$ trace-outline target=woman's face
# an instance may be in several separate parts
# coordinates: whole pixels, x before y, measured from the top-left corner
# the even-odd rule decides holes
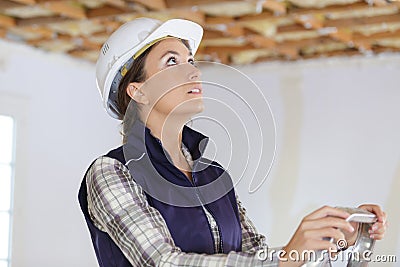
[[[167,38],[156,44],[149,53],[145,61],[146,82],[139,84],[140,91],[145,95],[148,102],[147,104],[150,110],[168,116],[182,115],[188,117],[200,112],[203,110],[202,87],[200,81],[200,70],[194,66],[194,60],[190,51],[181,40],[174,38]]]

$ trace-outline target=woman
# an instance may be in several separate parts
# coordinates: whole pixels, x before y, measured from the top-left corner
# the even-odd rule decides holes
[[[107,111],[113,118],[124,119],[124,141],[122,146],[95,160],[89,168],[81,185],[79,200],[89,228],[98,261],[100,266],[300,266],[303,262],[290,260],[284,255],[263,260],[258,259],[257,252],[265,247],[265,237],[258,233],[235,194],[230,177],[218,163],[205,159],[202,155],[208,138],[184,125],[193,116],[203,110],[202,88],[200,81],[201,72],[194,65],[194,55],[199,45],[203,31],[199,25],[186,20],[174,19],[163,23],[149,18],[140,18],[125,24],[112,34],[103,47],[97,63],[97,82]],[[310,250],[337,249],[333,243],[326,241],[327,237],[337,240],[346,239],[351,246],[357,238],[355,227],[345,220],[349,214],[341,210],[330,207],[322,207],[304,218],[287,245],[283,247],[285,252]],[[376,239],[384,238],[386,215],[377,205],[365,205],[361,208],[374,212],[378,219],[371,234]]]

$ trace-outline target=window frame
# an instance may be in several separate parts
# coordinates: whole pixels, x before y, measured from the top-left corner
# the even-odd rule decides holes
[[[19,203],[23,202],[23,199],[18,199],[23,197],[23,193],[24,177],[26,177],[26,172],[23,166],[27,166],[28,162],[28,159],[25,155],[24,151],[28,143],[28,119],[29,98],[23,97],[6,91],[4,92],[0,92],[0,115],[8,116],[13,118],[13,149],[12,158],[10,163],[11,169],[11,187],[9,216],[9,237],[8,258],[3,260],[7,260],[7,266],[9,267],[13,266],[13,257],[15,257],[14,251],[18,250],[18,245],[16,241],[15,231],[16,221],[18,220],[17,213]]]
[[[3,114],[0,109],[0,116],[8,117],[12,119],[12,131],[11,158],[10,162],[0,162],[0,164],[10,167],[10,197],[9,201],[10,201],[8,210],[0,210],[0,213],[8,214],[8,222],[9,226],[8,239],[8,249],[7,258],[0,258],[0,261],[6,261],[8,267],[12,266],[11,265],[12,238],[13,215],[14,205],[14,192],[15,170],[15,165],[16,143],[16,119],[12,116],[8,114]]]

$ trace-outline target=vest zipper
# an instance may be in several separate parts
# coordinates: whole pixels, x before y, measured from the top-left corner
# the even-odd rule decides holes
[[[223,247],[223,243],[221,231],[221,228],[216,220],[214,215],[204,204],[201,198],[200,199],[200,195],[194,176],[194,172],[192,172],[192,185],[195,187],[196,191],[196,195],[199,200],[199,201],[201,204],[203,209],[205,209],[210,213],[214,220],[218,228],[219,244],[219,246],[216,250],[215,245],[215,241],[214,244],[214,251],[217,251],[217,253],[224,253]],[[211,231],[212,231],[210,223],[207,217],[207,221],[210,227]],[[194,164],[193,169],[195,169],[195,165]],[[204,213],[206,217],[208,216]],[[194,163],[197,164],[197,163],[198,162]],[[214,237],[213,238],[214,240]]]

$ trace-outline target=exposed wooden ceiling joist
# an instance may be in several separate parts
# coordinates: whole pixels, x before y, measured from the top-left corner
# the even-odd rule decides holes
[[[293,60],[323,56],[348,55],[400,50],[400,1],[372,0],[250,0],[246,1],[232,0],[219,1],[211,0],[12,0],[0,0],[0,37],[13,41],[19,41],[49,51],[66,53],[72,56],[94,61],[101,46],[108,36],[124,22],[143,16],[164,20],[175,18],[190,19],[202,25],[205,30],[203,41],[197,55],[201,59],[213,60],[231,64],[246,64],[268,60]]]

